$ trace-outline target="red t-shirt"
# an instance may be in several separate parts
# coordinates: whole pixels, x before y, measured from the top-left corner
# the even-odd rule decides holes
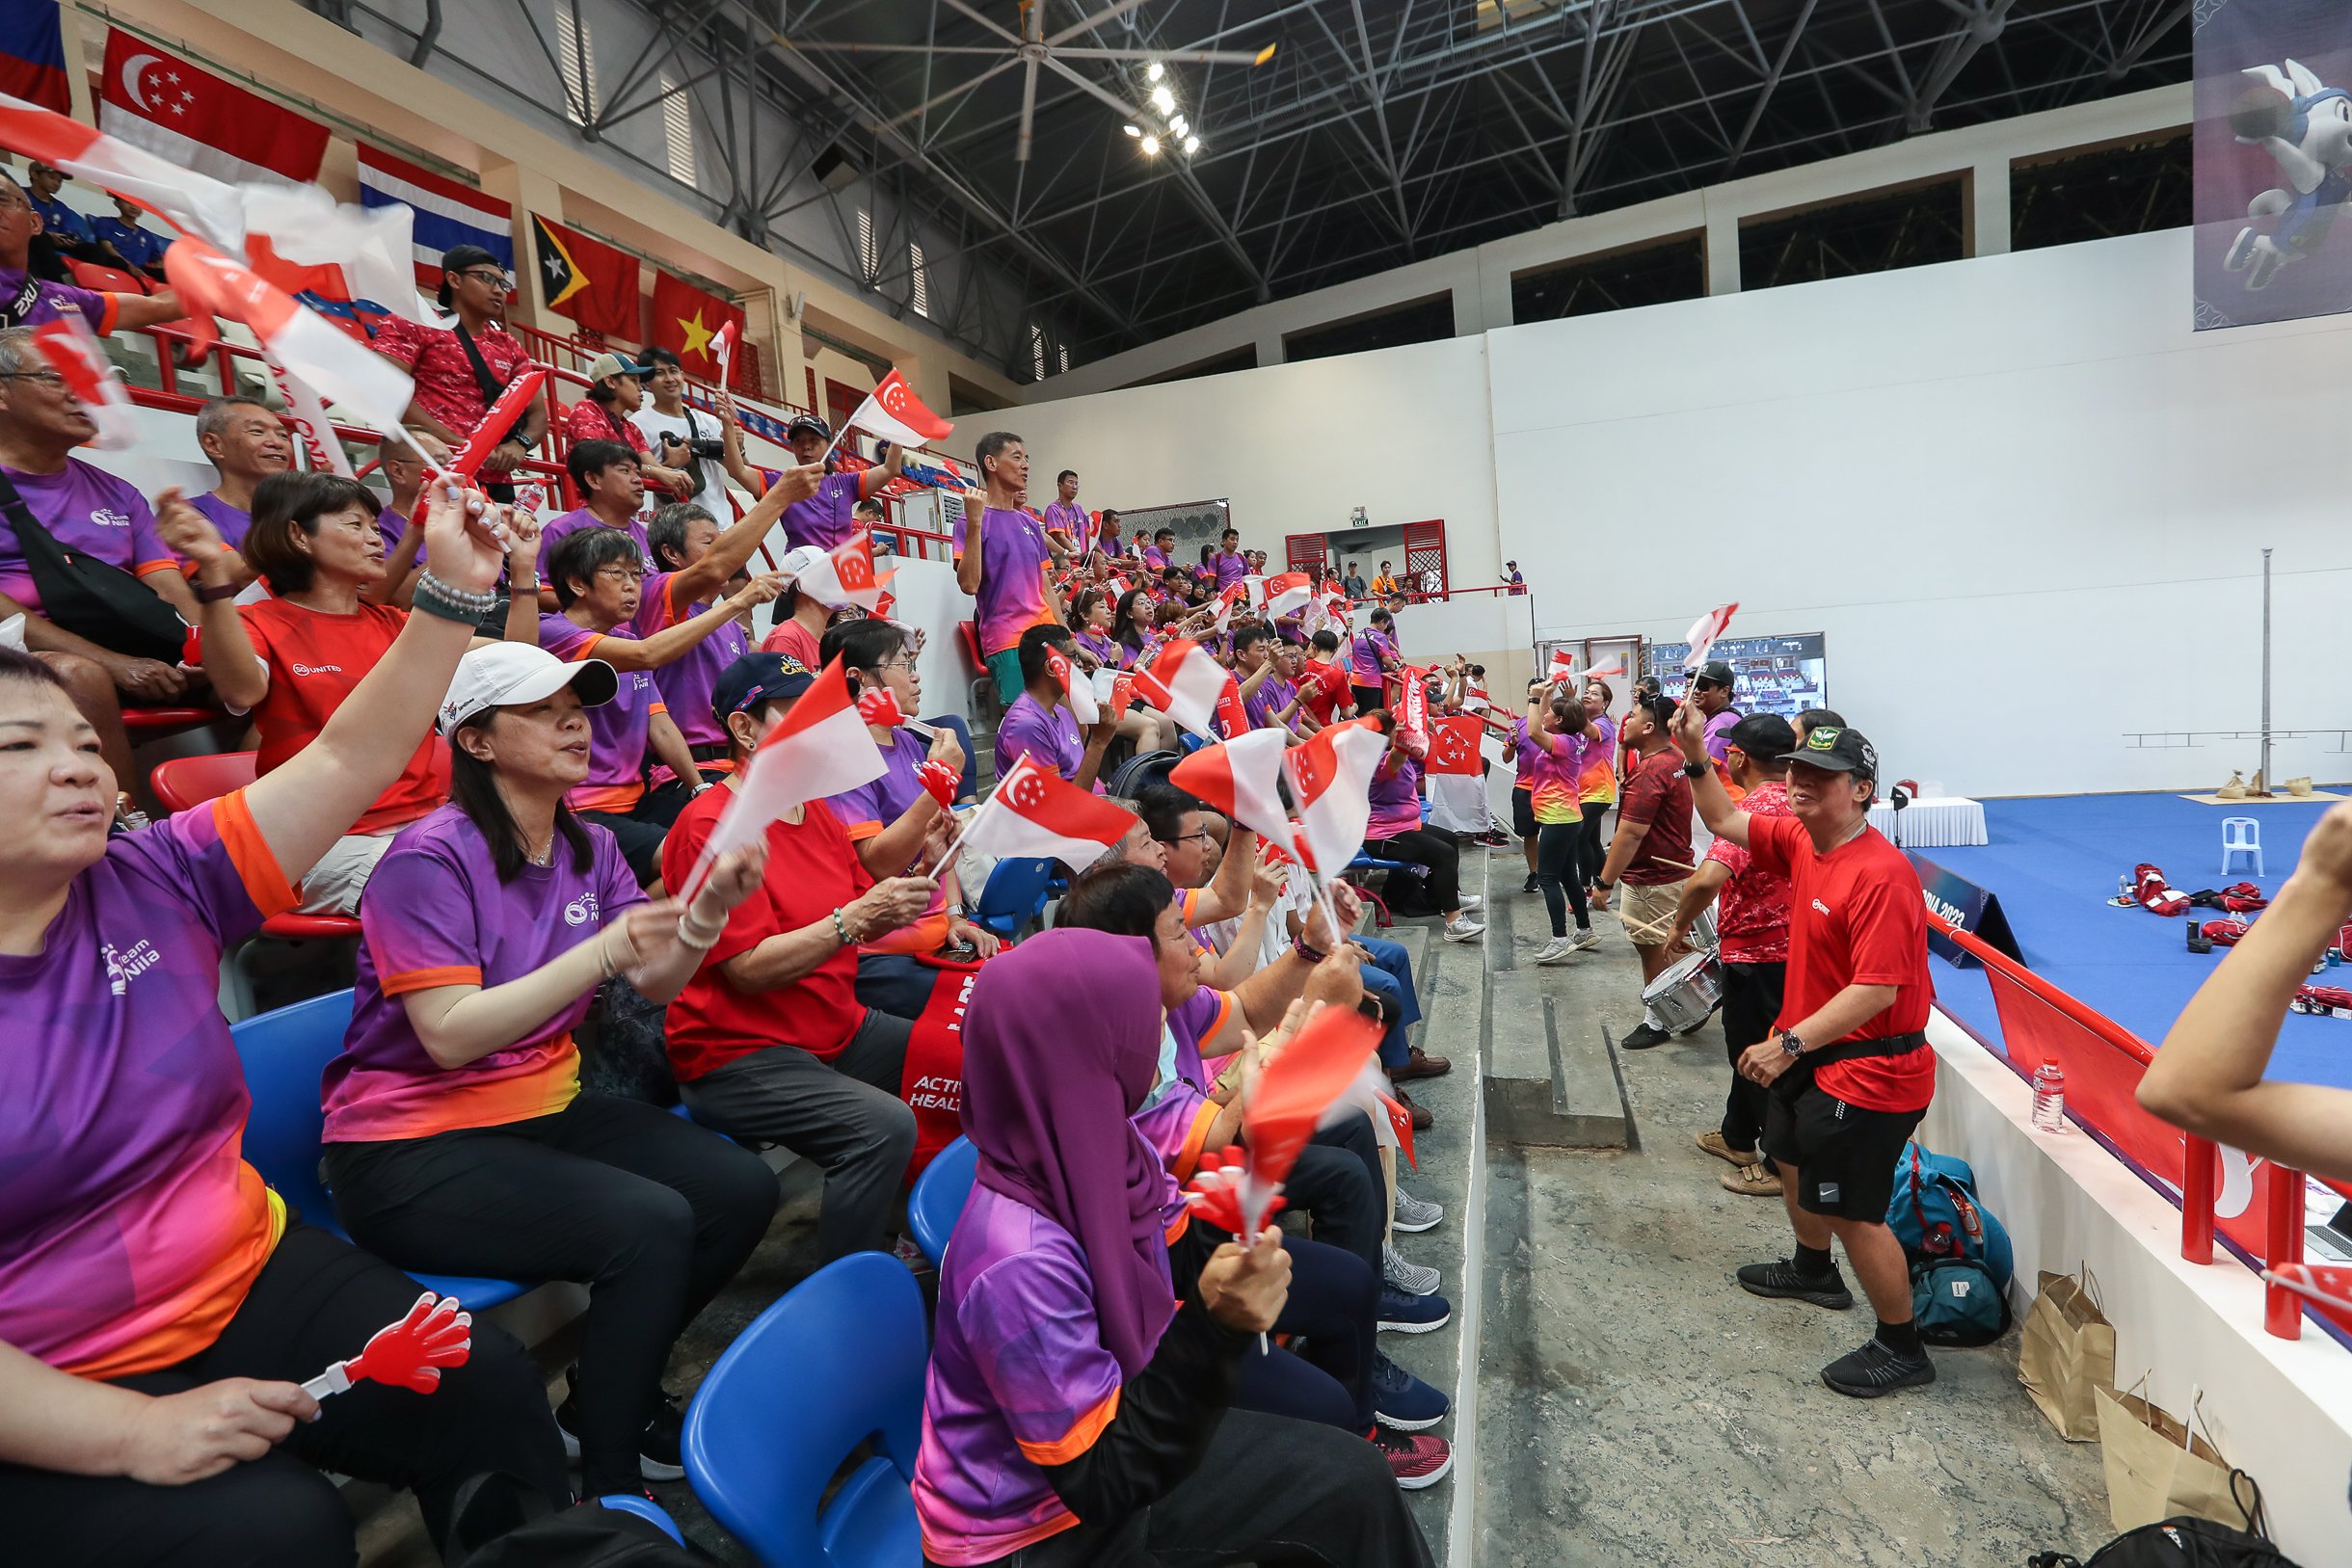
[[[615,414],[592,399],[584,397],[567,410],[565,420],[566,433],[573,442],[596,439],[618,441],[628,446],[642,459],[651,454],[645,435],[632,420]]]
[[[1305,711],[1320,725],[1328,727],[1333,721],[1339,705],[1351,700],[1351,687],[1347,670],[1338,661],[1324,662],[1310,660],[1305,664],[1299,685],[1299,692]]]
[[[1641,763],[1626,781],[1619,809],[1620,822],[1647,822],[1648,830],[1630,864],[1621,874],[1621,881],[1631,886],[1650,886],[1679,881],[1691,875],[1693,799],[1689,781],[1681,773],[1683,758],[1677,751],[1668,746]]]
[[[265,775],[310,743],[362,678],[383,658],[406,623],[406,612],[391,606],[363,604],[350,616],[315,611],[274,598],[238,607],[247,634],[269,672],[268,693],[252,714],[260,735],[255,771]],[[429,732],[399,776],[354,825],[352,833],[371,833],[421,818],[448,799],[450,771],[447,744]]]
[[[854,997],[858,949],[844,945],[797,981],[763,992],[739,992],[719,966],[773,936],[827,920],[830,912],[856,899],[873,885],[842,827],[823,800],[808,802],[802,823],[774,822],[767,830],[769,857],[762,884],[733,911],[722,936],[667,1011],[665,1026],[669,1058],[677,1079],[688,1082],[753,1051],[779,1044],[791,1045],[828,1062],[841,1053],[862,1023],[867,1010]],[[719,816],[735,796],[724,785],[698,796],[683,809],[662,847],[664,886],[684,887]]]
[[[1720,837],[1711,845],[1705,861],[1724,865],[1731,874],[1717,901],[1717,925],[1721,959],[1726,963],[1786,963],[1789,946],[1789,887],[1786,878],[1754,865],[1750,850]],[[1788,817],[1790,813],[1783,783],[1776,780],[1764,783],[1747,796],[1741,807],[1751,816]]]
[[[807,670],[814,672],[821,670],[820,638],[788,615],[778,622],[761,645],[761,651],[786,654],[798,659]]]
[[[1825,856],[1816,853],[1806,830],[1793,817],[1751,815],[1748,826],[1751,867],[1784,875],[1790,883],[1791,948],[1777,1027],[1788,1028],[1814,1013],[1851,983],[1897,986],[1895,1003],[1843,1039],[1872,1039],[1924,1030],[1933,999],[1922,888],[1907,857],[1872,828]],[[1934,1050],[1924,1047],[1900,1056],[1865,1057],[1829,1064],[1816,1071],[1815,1081],[1823,1090],[1862,1108],[1891,1111],[1922,1110],[1933,1098],[1936,1073]]]

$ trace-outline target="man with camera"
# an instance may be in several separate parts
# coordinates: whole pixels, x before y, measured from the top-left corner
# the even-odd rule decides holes
[[[697,491],[686,499],[704,508],[715,519],[730,517],[724,483],[729,478],[755,498],[763,488],[758,473],[747,464],[732,399],[721,391],[716,414],[688,408],[685,401],[686,374],[678,354],[666,348],[652,347],[642,356],[649,374],[645,385],[650,401],[629,413],[628,420],[643,434],[658,462],[700,482]]]

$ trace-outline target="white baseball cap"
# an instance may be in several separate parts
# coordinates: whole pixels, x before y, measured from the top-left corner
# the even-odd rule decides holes
[[[598,658],[569,663],[535,646],[511,641],[472,650],[462,657],[437,719],[439,733],[447,738],[465,722],[488,708],[538,702],[570,685],[576,689],[584,706],[599,706],[612,700],[618,689],[617,674],[611,665]]]
[[[790,549],[776,566],[776,571],[797,577],[828,553],[819,546],[804,545]]]

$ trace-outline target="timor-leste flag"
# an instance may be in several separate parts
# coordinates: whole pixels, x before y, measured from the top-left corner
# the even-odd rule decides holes
[[[677,353],[687,375],[708,382],[720,382],[724,372],[714,342],[721,330],[731,323],[735,326],[738,341],[746,314],[740,307],[657,269],[653,293],[653,316],[649,344]]]
[[[534,214],[532,218],[537,266],[547,306],[572,318],[583,328],[634,342],[642,338],[638,259],[628,252]]]

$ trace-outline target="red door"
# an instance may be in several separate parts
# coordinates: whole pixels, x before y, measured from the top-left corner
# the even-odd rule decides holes
[[[1404,524],[1403,529],[1405,581],[1400,584],[1416,599],[1430,593],[1424,583],[1433,581],[1433,597],[1444,597],[1449,589],[1445,526],[1442,518]],[[1436,574],[1432,580],[1426,576],[1432,571]]]
[[[1326,537],[1321,534],[1294,534],[1286,536],[1286,562],[1288,571],[1312,572],[1317,567],[1328,567],[1329,557]]]

